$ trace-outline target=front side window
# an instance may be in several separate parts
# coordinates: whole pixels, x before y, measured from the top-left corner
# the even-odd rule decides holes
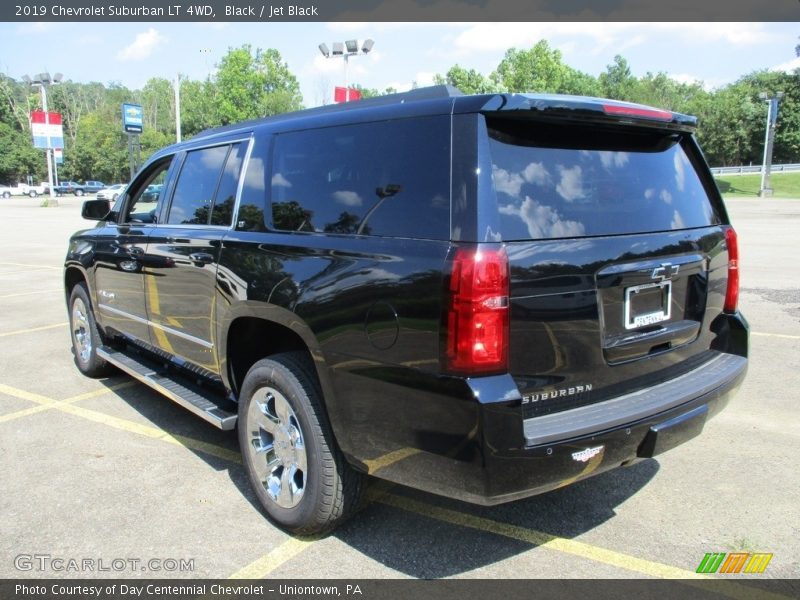
[[[271,190],[273,227],[278,230],[308,232],[436,239],[449,239],[450,197],[450,149],[449,116],[437,116],[325,128],[280,134],[275,137],[272,170],[268,184]]]
[[[130,196],[126,202],[122,219],[124,223],[156,223],[158,203],[164,194],[167,175],[172,161],[172,156],[156,164],[138,181],[133,184],[129,189]]]

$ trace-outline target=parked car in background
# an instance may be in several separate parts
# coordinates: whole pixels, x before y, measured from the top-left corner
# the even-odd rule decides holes
[[[106,188],[106,184],[100,181],[90,180],[82,184],[83,189],[85,194],[94,194]]]
[[[39,195],[47,193],[49,188],[45,182],[38,185],[31,185],[24,183],[20,183],[13,186],[0,186],[0,195],[4,198],[8,198],[13,195],[26,195],[33,198]]]
[[[76,182],[72,181],[63,181],[59,184],[55,185],[53,189],[56,195],[73,194],[77,196],[83,196],[85,192],[84,187]]]
[[[114,184],[103,189],[97,193],[97,199],[106,200],[113,202],[115,202],[125,189],[128,184]]]

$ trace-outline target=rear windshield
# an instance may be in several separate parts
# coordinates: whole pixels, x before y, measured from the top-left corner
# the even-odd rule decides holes
[[[720,223],[704,188],[678,134],[618,128],[545,124],[497,119],[488,121],[494,186],[497,195],[501,237],[505,240],[582,237],[675,230],[703,227]]]

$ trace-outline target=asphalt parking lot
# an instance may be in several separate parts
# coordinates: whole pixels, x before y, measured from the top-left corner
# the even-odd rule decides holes
[[[321,539],[296,539],[279,530],[261,515],[242,469],[235,434],[222,432],[123,375],[100,381],[82,377],[72,363],[62,282],[62,263],[69,233],[89,224],[78,215],[82,199],[62,197],[57,208],[40,208],[40,199],[16,198],[0,201],[1,244],[0,261],[0,577],[417,578],[691,578],[706,552],[762,552],[774,555],[761,577],[796,578],[800,572],[800,479],[797,455],[800,444],[800,263],[794,261],[800,226],[800,200],[733,200],[727,203],[739,235],[742,258],[742,308],[752,327],[750,372],[741,392],[721,415],[708,423],[702,436],[653,460],[605,474],[541,496],[491,508],[481,508],[399,487],[372,485],[368,507],[343,527]],[[57,558],[117,566],[108,571],[67,571]]]

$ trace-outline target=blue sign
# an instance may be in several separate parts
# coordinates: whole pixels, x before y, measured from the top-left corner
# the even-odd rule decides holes
[[[122,106],[123,131],[127,133],[141,133],[143,130],[143,111],[142,106],[138,105],[124,103]]]

